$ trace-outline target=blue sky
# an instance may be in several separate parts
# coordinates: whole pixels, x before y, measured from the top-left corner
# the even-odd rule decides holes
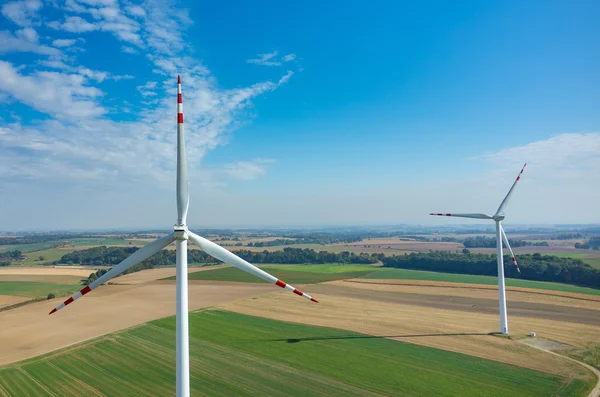
[[[239,2],[233,8],[217,2],[121,2],[114,0],[23,1],[3,2],[0,30],[0,229],[128,228],[169,227],[175,219],[174,178],[176,74],[182,74],[190,171],[191,199],[190,226],[343,225],[469,222],[427,217],[429,211],[494,212],[524,162],[529,164],[509,209],[507,223],[598,223],[600,193],[600,52],[598,48],[600,3],[594,1],[562,2],[374,2]]]

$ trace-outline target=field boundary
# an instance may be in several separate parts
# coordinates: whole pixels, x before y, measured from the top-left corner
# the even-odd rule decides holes
[[[524,343],[522,339],[519,342],[535,349],[549,353],[571,361],[576,363],[591,371],[595,376],[597,380],[595,387],[588,393],[587,397],[600,397],[600,371],[592,366],[583,362],[568,356],[563,355],[541,347],[537,346],[533,344]]]
[[[359,279],[343,279],[338,281],[353,283],[377,285],[404,286],[430,287],[445,288],[492,290],[497,290],[497,286],[470,284],[468,283],[456,285],[460,283],[453,283],[440,281],[430,282],[428,284],[424,283],[403,283],[359,281]],[[561,293],[548,290],[538,290],[519,287],[511,287],[505,286],[507,291],[519,292],[542,295],[547,295],[593,302],[600,302],[600,299],[595,299],[569,295],[565,295]]]

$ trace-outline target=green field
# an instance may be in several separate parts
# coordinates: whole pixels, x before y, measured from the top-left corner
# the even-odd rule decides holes
[[[391,268],[385,268],[364,276],[361,278],[368,279],[394,279],[419,280],[477,284],[494,285],[498,285],[497,277],[493,276],[487,276],[460,274],[445,273],[425,271]],[[578,293],[596,295],[600,295],[600,289],[596,289],[576,286],[568,284],[535,281],[507,278],[505,280],[507,286],[549,290]]]
[[[223,396],[444,396],[583,396],[593,385],[582,380],[569,380],[553,375],[456,353],[329,328],[306,326],[220,311],[205,311],[190,314],[190,366],[192,395]],[[108,396],[166,396],[175,394],[175,317],[169,317],[103,337],[0,369],[0,386],[8,395],[47,396],[51,395],[74,396],[101,393]]]
[[[286,282],[292,284],[307,284],[359,277],[367,274],[377,269],[371,266],[351,265],[334,265],[269,265],[261,266],[261,269]],[[248,282],[263,282],[261,279],[233,267],[229,267],[212,270],[192,273],[188,276],[190,280],[206,280],[225,281]],[[175,280],[174,276],[167,279]]]
[[[59,240],[55,240],[41,243],[27,244],[5,245],[0,246],[0,250],[10,251],[15,250],[19,250],[25,253],[28,252],[34,252],[53,248],[55,245],[65,243],[68,245],[79,246],[99,246],[104,245],[108,246],[127,245],[131,242],[131,245],[136,246],[142,245],[146,242],[138,240],[127,240],[112,238],[103,238],[78,238]],[[68,251],[64,251],[66,254]]]
[[[583,261],[593,267],[600,269],[600,258],[584,258]]]
[[[79,284],[64,284],[48,282],[8,281],[0,281],[0,295],[8,295],[33,298],[43,298],[47,297],[49,293],[54,293],[57,297],[67,295],[77,291],[83,287]]]

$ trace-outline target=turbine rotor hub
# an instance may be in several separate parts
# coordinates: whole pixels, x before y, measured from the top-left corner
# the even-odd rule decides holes
[[[189,231],[186,225],[175,225],[174,228],[174,232],[173,234],[175,238],[175,240],[188,240],[189,238]]]

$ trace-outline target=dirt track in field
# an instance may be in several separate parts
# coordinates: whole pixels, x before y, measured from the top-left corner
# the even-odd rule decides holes
[[[102,286],[63,309],[52,315],[48,315],[49,311],[66,298],[35,303],[11,310],[0,312],[0,365],[6,364],[39,355],[112,332],[175,314],[175,283],[171,281],[154,281],[147,284],[135,285],[110,285]],[[274,291],[274,287],[269,284],[229,283],[216,283],[197,281],[192,281],[189,286],[189,311],[227,303],[242,298],[248,298]]]

